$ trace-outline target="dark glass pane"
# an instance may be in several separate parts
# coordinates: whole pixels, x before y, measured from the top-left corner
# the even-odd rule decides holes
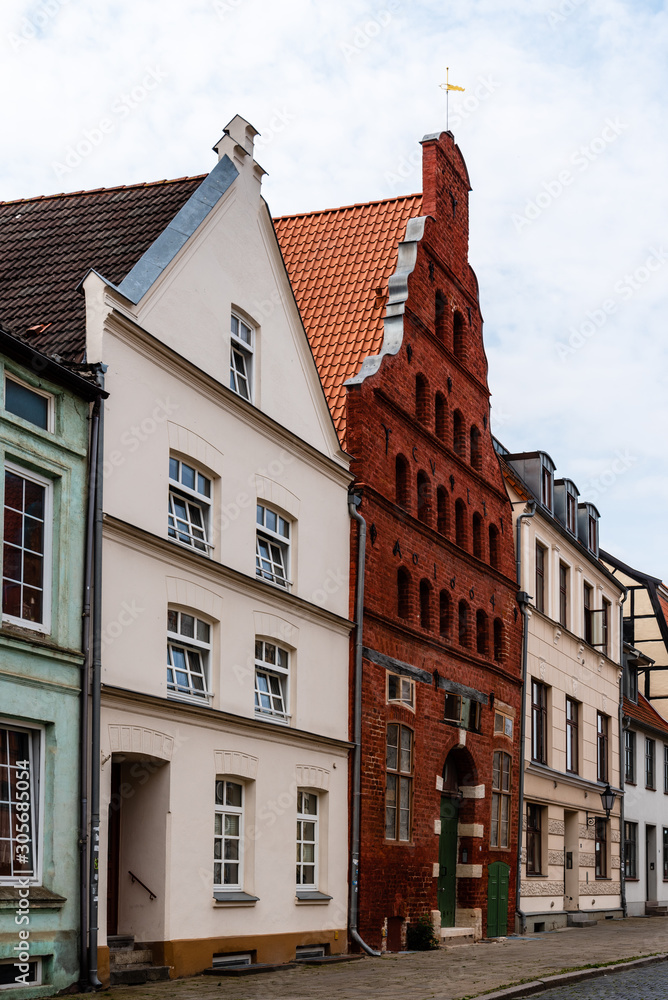
[[[24,547],[34,552],[42,553],[44,544],[43,539],[43,522],[26,516],[24,520]]]
[[[43,519],[44,515],[44,502],[45,488],[28,480],[25,480],[25,512],[33,517]]]
[[[7,472],[5,478],[5,505],[13,508],[17,510],[23,510],[23,479],[14,473]]]
[[[0,838],[8,838],[10,830],[9,815],[9,804],[2,804],[0,807]]]
[[[172,632],[176,632],[177,630],[178,613],[173,610],[168,610],[168,624],[167,622],[168,631]]]
[[[28,553],[25,552],[23,566],[23,580],[25,584],[35,587],[41,588],[43,584],[42,577],[43,560],[42,556]]]
[[[22,528],[22,517],[20,513],[6,508],[4,518],[4,541],[20,546],[22,542],[21,534]]]
[[[3,581],[3,590],[2,609],[3,613],[15,617],[20,617],[21,607],[21,602],[20,585]]]
[[[179,463],[177,459],[170,458],[169,463],[169,477],[177,482],[179,478]]]
[[[194,638],[194,624],[195,620],[193,616],[185,614],[181,614],[181,623],[180,632],[185,636]]]
[[[48,399],[17,383],[7,379],[5,385],[5,408],[10,412],[23,418],[44,429],[48,427]]]
[[[38,622],[42,621],[42,602],[43,596],[41,590],[35,590],[29,587],[23,587],[23,612],[22,616],[25,620]]]
[[[239,784],[231,782],[227,782],[227,804],[233,806],[241,807],[242,801],[242,786]]]
[[[21,577],[21,550],[9,545],[4,545],[3,572],[3,577],[13,580],[20,581]]]

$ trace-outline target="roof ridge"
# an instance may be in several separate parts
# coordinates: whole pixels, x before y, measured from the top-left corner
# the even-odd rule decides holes
[[[422,191],[410,194],[402,195],[349,204],[336,207],[322,209],[305,212],[300,212],[283,215],[275,216],[273,221],[279,221],[284,219],[299,218],[310,216],[321,215],[353,208],[375,205],[379,205],[388,202],[396,202],[413,198],[422,198]]]
[[[104,193],[110,193],[123,190],[132,190],[180,183],[186,181],[202,181],[208,174],[185,176],[172,179],[166,179],[150,182],[140,182],[128,185],[119,185],[51,194],[5,201],[0,201],[0,206],[25,204],[36,202]]]

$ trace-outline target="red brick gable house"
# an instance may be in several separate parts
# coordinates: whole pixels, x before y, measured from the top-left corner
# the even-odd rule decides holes
[[[470,927],[476,936],[504,934],[512,926],[517,842],[516,788],[521,697],[521,625],[516,602],[515,558],[511,510],[490,435],[487,372],[476,278],[468,263],[468,176],[465,163],[449,132],[423,139],[423,194],[274,220],[284,258],[337,427],[350,455],[367,530],[364,597],[361,766],[361,844],[359,862],[359,933],[369,946],[396,950],[405,944],[405,927],[427,913],[446,927]],[[357,561],[357,532],[353,530],[352,567]]]

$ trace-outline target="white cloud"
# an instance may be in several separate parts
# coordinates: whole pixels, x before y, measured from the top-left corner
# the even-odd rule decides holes
[[[561,474],[586,483],[619,449],[632,449],[638,463],[600,496],[602,543],[614,540],[626,560],[657,575],[668,575],[668,539],[662,523],[668,468],[664,439],[667,360],[664,344],[667,263],[627,295],[617,289],[663,244],[668,192],[664,177],[668,150],[665,104],[667,78],[668,14],[664,3],[653,0],[455,0],[446,5],[439,0],[292,0],[288,5],[265,0],[108,0],[95,6],[76,0],[5,0],[0,17],[0,82],[9,98],[3,105],[2,197],[9,198],[207,172],[215,163],[211,148],[228,119],[239,112],[264,133],[258,158],[266,170],[264,193],[274,213],[311,209],[420,190],[419,139],[445,125],[444,71],[467,92],[450,98],[451,123],[472,175],[471,260],[479,276],[496,431],[515,450],[542,448],[551,453]],[[113,126],[77,166],[58,177],[53,165],[106,118]],[[564,359],[557,352],[611,298],[617,305],[603,325]],[[165,75],[141,100],[125,103],[152,68]],[[540,195],[545,206],[520,232],[512,220]],[[599,151],[599,140],[609,119],[627,126]],[[582,147],[596,153],[583,168],[578,159]],[[564,169],[573,177],[556,193]]]

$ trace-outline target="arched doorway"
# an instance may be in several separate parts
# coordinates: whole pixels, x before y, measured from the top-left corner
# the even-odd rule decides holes
[[[437,891],[437,903],[441,916],[441,927],[454,927],[456,920],[457,898],[457,883],[458,829],[463,787],[477,784],[476,768],[470,753],[463,747],[455,747],[447,756],[443,771],[443,787],[440,812],[441,828],[439,843],[439,873]]]

